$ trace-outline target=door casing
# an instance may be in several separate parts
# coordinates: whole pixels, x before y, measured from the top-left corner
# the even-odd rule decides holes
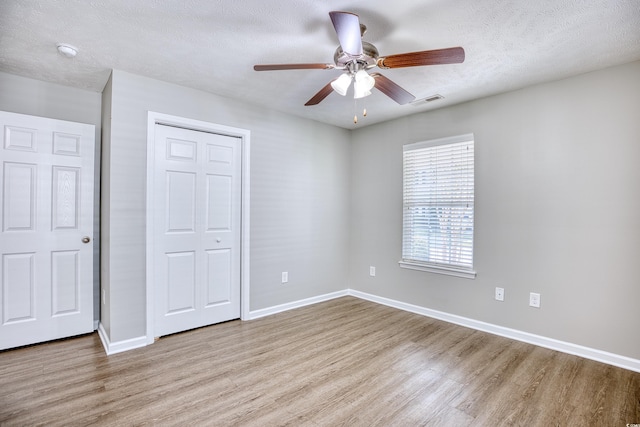
[[[241,320],[248,320],[250,316],[250,262],[249,258],[250,250],[250,204],[250,131],[238,128],[166,114],[149,111],[147,129],[147,159],[146,242],[146,320],[147,324],[146,331],[147,344],[153,344],[155,337],[155,296],[153,283],[155,273],[153,255],[154,236],[153,217],[148,213],[152,211],[154,204],[154,175],[153,171],[155,147],[155,125],[159,124],[206,132],[238,137],[241,142],[241,215],[240,286],[240,306]]]

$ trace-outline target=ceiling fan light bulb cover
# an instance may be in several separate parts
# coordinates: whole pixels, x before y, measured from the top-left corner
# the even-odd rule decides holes
[[[354,99],[358,99],[366,97],[370,95],[371,95],[371,91],[366,87],[366,85],[359,84],[359,82],[355,82],[354,85]]]
[[[375,83],[375,79],[368,74],[365,70],[360,70],[356,73],[355,78],[356,84],[363,87],[364,88],[368,91],[372,89],[374,87]]]
[[[345,96],[351,82],[351,77],[347,74],[342,74],[339,78],[331,82],[331,86],[339,95]]]

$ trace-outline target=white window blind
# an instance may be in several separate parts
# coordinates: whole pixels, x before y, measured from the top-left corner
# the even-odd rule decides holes
[[[441,269],[452,274],[459,271],[463,277],[470,277],[464,273],[473,271],[474,201],[474,145],[473,134],[456,137],[405,145],[403,156],[403,240],[401,265],[411,268],[425,269],[429,271]]]

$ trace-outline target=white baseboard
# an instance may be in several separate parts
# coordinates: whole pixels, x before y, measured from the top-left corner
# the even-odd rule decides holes
[[[467,327],[497,335],[547,348],[569,354],[575,355],[640,373],[640,360],[635,359],[583,346],[504,327],[443,312],[374,295],[350,289],[348,295],[395,308]]]
[[[110,355],[146,346],[147,344],[147,340],[146,336],[139,337],[131,339],[115,342],[110,342],[108,335],[104,329],[104,328],[101,322],[98,327],[98,334],[100,338],[104,348],[107,355]]]
[[[290,310],[321,302],[322,302],[348,295],[348,290],[344,290],[318,296],[270,307],[253,311],[250,311],[248,320],[251,320]]]

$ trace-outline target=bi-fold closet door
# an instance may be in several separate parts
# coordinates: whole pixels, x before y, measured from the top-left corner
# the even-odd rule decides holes
[[[153,246],[155,311],[154,336],[160,336],[234,319],[240,318],[241,206],[241,139],[237,137],[155,124],[153,203],[150,215],[154,224]]]

